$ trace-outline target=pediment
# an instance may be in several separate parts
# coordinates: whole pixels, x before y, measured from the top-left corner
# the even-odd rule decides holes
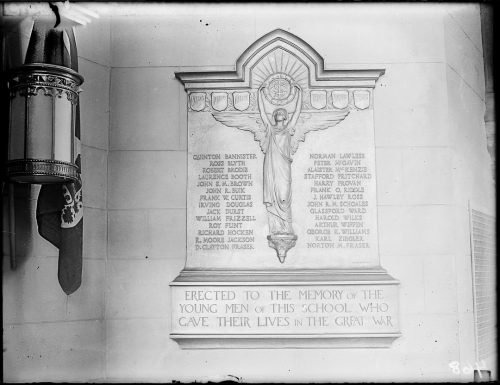
[[[373,88],[377,79],[384,73],[384,69],[353,69],[345,70],[325,69],[323,59],[318,52],[303,40],[289,32],[280,29],[276,29],[261,37],[245,50],[236,61],[235,71],[176,72],[176,77],[184,84],[186,89],[256,89],[271,76],[279,74],[292,78],[304,88],[345,87],[352,87]]]

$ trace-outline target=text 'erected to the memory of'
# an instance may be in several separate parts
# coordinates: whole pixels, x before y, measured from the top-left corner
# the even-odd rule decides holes
[[[175,293],[177,307],[174,311],[173,320],[175,329],[179,330],[225,332],[248,330],[254,333],[278,333],[281,329],[290,332],[311,331],[336,333],[349,331],[358,332],[369,330],[376,332],[390,331],[397,327],[395,296],[393,292],[396,288],[391,285],[366,286],[354,285],[332,286],[249,287],[240,286],[201,288],[176,288]]]

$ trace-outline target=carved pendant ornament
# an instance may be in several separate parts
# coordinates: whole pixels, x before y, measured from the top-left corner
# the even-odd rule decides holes
[[[275,249],[280,263],[284,262],[288,251],[296,245],[298,238],[294,231],[292,209],[293,190],[292,171],[293,156],[299,150],[300,144],[315,131],[331,129],[345,119],[352,110],[363,110],[371,107],[371,90],[382,71],[372,70],[354,74],[341,71],[328,71],[323,69],[323,59],[309,47],[309,53],[290,43],[300,39],[282,30],[275,30],[260,40],[269,41],[258,49],[252,46],[238,59],[236,76],[242,80],[237,82],[234,76],[224,77],[222,73],[194,73],[176,73],[177,77],[183,82],[188,92],[188,108],[190,112],[210,113],[215,120],[228,127],[249,132],[264,154],[262,202],[267,212],[269,231],[267,238],[270,247]]]

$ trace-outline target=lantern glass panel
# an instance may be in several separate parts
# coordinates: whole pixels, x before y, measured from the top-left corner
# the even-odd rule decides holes
[[[20,159],[24,158],[25,136],[25,108],[26,98],[17,94],[11,101],[11,111],[10,115],[11,123],[10,131],[9,160]]]
[[[52,128],[53,114],[52,95],[47,96],[40,90],[37,95],[33,95],[28,98],[28,118],[27,135],[26,158],[31,159],[51,159],[52,155]]]
[[[54,158],[66,162],[73,162],[72,155],[72,138],[74,130],[73,128],[72,111],[72,104],[63,93],[63,97],[54,97],[55,109],[54,134],[55,134],[54,141]]]

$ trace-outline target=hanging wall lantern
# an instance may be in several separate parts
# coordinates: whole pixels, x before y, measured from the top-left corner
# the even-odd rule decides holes
[[[83,77],[69,67],[43,63],[33,63],[24,65],[11,71],[8,78],[10,94],[10,115],[8,157],[6,175],[11,180],[22,183],[43,184],[60,183],[78,180],[78,166],[74,163],[76,142],[75,135],[76,108],[78,101],[79,86],[83,83]]]

